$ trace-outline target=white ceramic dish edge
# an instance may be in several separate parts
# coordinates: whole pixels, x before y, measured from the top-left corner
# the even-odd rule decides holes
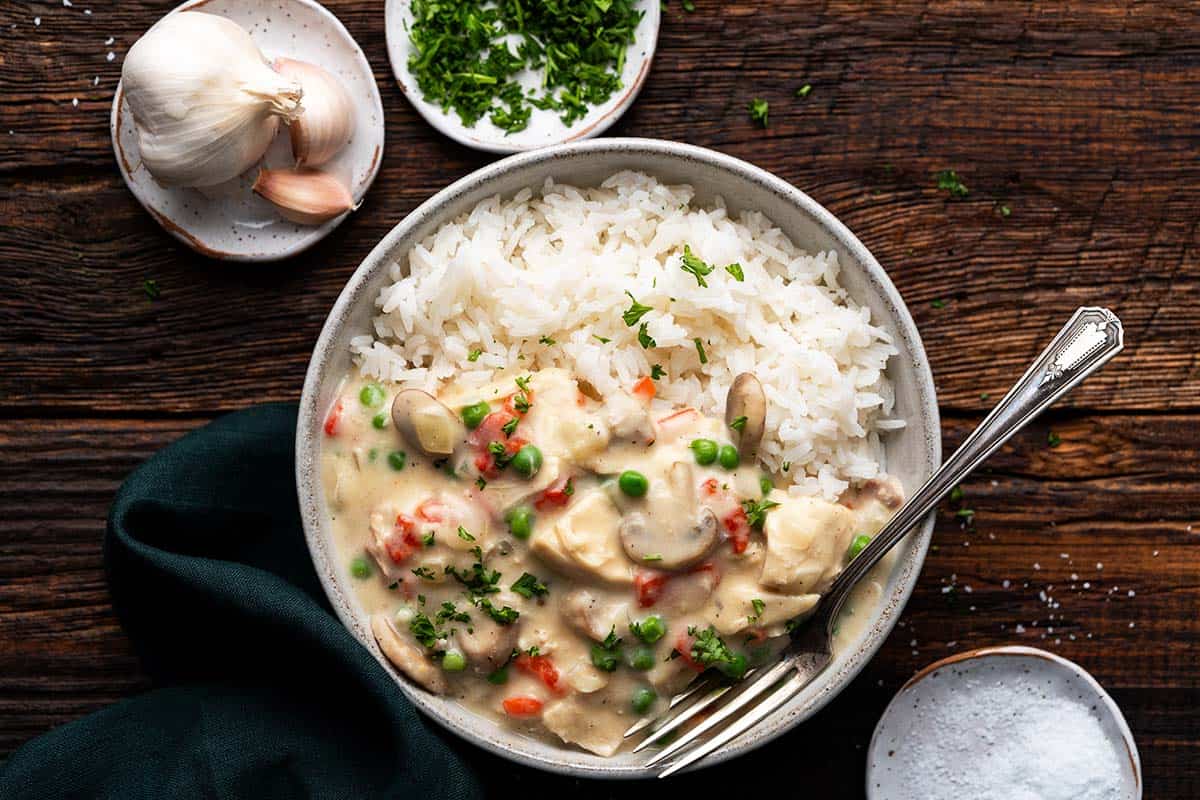
[[[871,306],[875,321],[892,331],[901,352],[891,364],[898,400],[905,408],[909,426],[889,439],[889,457],[912,462],[897,471],[910,492],[940,464],[940,425],[932,377],[916,327],[893,284],[869,252],[839,220],[804,193],[763,170],[729,156],[694,146],[654,140],[616,138],[573,143],[511,156],[460,179],[426,201],[385,236],[350,279],[335,303],[316,345],[303,388],[296,440],[296,476],[302,519],[317,573],[342,623],[394,674],[368,632],[363,611],[345,585],[345,566],[338,563],[328,532],[319,469],[322,421],[337,383],[349,367],[348,337],[367,328],[376,293],[386,278],[386,267],[439,224],[493,194],[509,195],[524,186],[539,186],[549,174],[583,185],[624,168],[640,168],[667,180],[693,182],[700,200],[722,193],[734,208],[750,207],[765,213],[801,246],[838,249],[846,285],[857,300]],[[756,748],[814,714],[852,680],[883,643],[913,589],[931,537],[932,516],[908,539],[890,576],[878,616],[852,648],[840,655],[822,676],[768,722],[703,762],[704,766],[719,763]],[[444,726],[489,751],[524,764],[579,777],[642,778],[655,774],[640,764],[640,757],[622,754],[609,760],[524,737],[396,678],[408,699]],[[753,202],[741,202],[732,191],[753,196]],[[907,450],[898,451],[901,438]]]
[[[123,179],[140,204],[167,232],[197,252],[214,259],[238,262],[271,262],[294,256],[320,241],[346,219],[347,213],[318,226],[301,226],[282,219],[250,191],[254,169],[227,185],[220,199],[212,199],[194,189],[161,187],[136,161],[136,138],[123,99],[123,86],[118,83],[110,116],[110,131],[114,152]],[[360,203],[377,175],[382,161],[385,134],[382,101],[370,65],[358,44],[334,14],[314,0],[259,0],[251,7],[239,1],[232,11],[212,11],[246,24],[232,15],[278,14],[280,35],[293,26],[291,8],[298,8],[342,44],[342,71],[314,56],[315,46],[277,46],[274,37],[250,31],[267,57],[284,55],[314,62],[337,74],[347,86],[358,113],[358,129],[351,143],[326,167],[345,177],[355,202]],[[291,159],[286,132],[280,131],[265,160],[276,167]],[[223,0],[188,0],[169,12],[218,9],[227,5]],[[311,30],[309,21],[294,21],[298,30]],[[254,224],[240,224],[238,216],[252,220]]]
[[[866,790],[868,798],[884,800],[875,790],[875,771],[883,761],[877,758],[876,748],[880,747],[888,728],[888,723],[907,699],[912,690],[936,674],[954,666],[996,658],[1018,658],[1039,660],[1048,664],[1047,669],[1060,669],[1070,673],[1070,677],[1084,682],[1107,712],[1121,739],[1130,769],[1129,775],[1135,784],[1136,799],[1141,800],[1143,789],[1142,772],[1139,754],[1131,730],[1117,704],[1093,676],[1076,663],[1049,651],[1021,645],[1008,645],[973,649],[944,658],[920,670],[902,686],[885,710],[875,729],[867,751]]]
[[[454,112],[444,113],[440,107],[425,100],[407,66],[411,48],[405,25],[411,0],[387,0],[385,11],[385,31],[389,59],[396,81],[410,103],[429,124],[445,136],[474,149],[501,154],[511,154],[562,143],[592,138],[604,132],[622,116],[639,94],[651,69],[661,22],[661,6],[658,0],[638,0],[645,14],[635,34],[635,41],[629,45],[621,89],[607,101],[590,109],[586,115],[569,127],[563,126],[553,111],[533,110],[529,127],[515,134],[506,135],[484,118],[473,127],[464,126]]]

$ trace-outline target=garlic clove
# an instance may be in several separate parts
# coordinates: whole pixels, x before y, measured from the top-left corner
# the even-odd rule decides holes
[[[356,208],[355,202],[347,189],[339,179],[329,173],[305,168],[272,170],[264,168],[260,173],[252,189],[256,193],[274,205],[281,216],[293,222],[304,225],[319,225]]]
[[[289,127],[292,149],[298,166],[318,166],[330,160],[349,142],[353,134],[356,120],[354,107],[350,97],[338,79],[321,67],[309,63],[287,58],[277,58],[274,64],[275,70],[283,76],[295,81],[303,88],[302,113]]]
[[[141,163],[163,185],[202,187],[221,184],[247,171],[262,158],[276,134],[280,118],[287,121],[298,114],[302,92],[299,83],[270,69],[248,32],[232,21],[209,13],[186,11],[171,14],[159,21],[130,48],[122,67],[122,89],[137,131]]]

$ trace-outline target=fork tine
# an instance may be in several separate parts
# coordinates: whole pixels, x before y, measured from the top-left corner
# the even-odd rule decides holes
[[[714,714],[648,760],[645,765],[651,766],[661,761],[690,744],[706,732],[740,710],[779,681],[792,667],[791,661],[786,660],[778,663],[748,684],[742,684],[736,697],[721,708]]]
[[[697,682],[671,698],[668,705],[668,711],[674,709],[680,704],[703,690],[714,686],[713,681],[705,680]],[[623,734],[623,738],[627,738],[664,719],[660,716],[646,716],[638,720]]]
[[[744,733],[770,714],[789,701],[808,682],[804,675],[795,674],[784,682],[776,691],[753,708],[745,715],[731,724],[716,736],[693,749],[658,775],[659,778],[665,778],[700,760]]]
[[[648,733],[646,737],[634,748],[632,752],[639,752],[659,740],[664,736],[682,725],[718,700],[733,687],[727,685],[723,686],[717,685],[710,691],[672,717],[668,717],[657,727]]]

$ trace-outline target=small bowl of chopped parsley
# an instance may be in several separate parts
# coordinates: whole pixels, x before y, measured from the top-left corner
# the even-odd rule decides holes
[[[468,146],[490,152],[512,153],[595,136],[607,129],[633,102],[649,71],[660,25],[660,3],[656,0],[560,0],[550,3],[533,0],[387,0],[386,29],[389,57],[399,85],[419,113],[440,132]]]

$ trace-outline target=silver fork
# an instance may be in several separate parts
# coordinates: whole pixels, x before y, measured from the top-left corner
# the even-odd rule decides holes
[[[811,616],[792,633],[778,663],[749,672],[739,685],[699,682],[671,700],[666,717],[642,719],[626,732],[626,738],[648,729],[647,737],[633,749],[638,752],[711,708],[714,712],[645,762],[650,767],[683,753],[658,775],[664,778],[695,763],[748,731],[794,697],[826,668],[831,661],[834,623],[852,588],[969,473],[1032,419],[1116,355],[1123,348],[1123,327],[1115,314],[1104,308],[1082,307],[1075,314],[994,409],[946,462],[905,502],[888,523],[832,583]],[[717,702],[731,698],[718,708]],[[711,731],[714,735],[701,741]]]

